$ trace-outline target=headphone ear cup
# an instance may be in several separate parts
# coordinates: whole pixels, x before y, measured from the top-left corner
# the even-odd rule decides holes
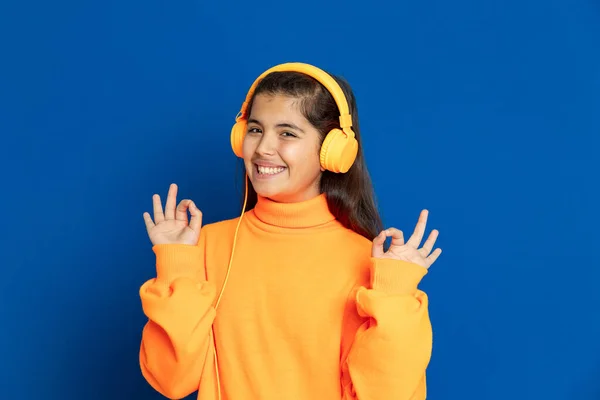
[[[333,129],[328,134],[322,144],[320,155],[320,159],[321,167],[327,170],[337,173],[346,173],[354,163],[358,152],[358,141],[353,137],[349,137],[340,129]]]
[[[244,153],[242,152],[244,136],[246,132],[246,120],[241,120],[236,122],[232,128],[230,138],[232,149],[236,156],[242,158]]]

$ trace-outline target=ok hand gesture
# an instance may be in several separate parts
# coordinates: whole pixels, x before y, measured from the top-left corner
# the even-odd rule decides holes
[[[176,208],[177,184],[171,184],[168,193],[166,204],[165,212],[163,212],[160,196],[157,194],[153,194],[154,222],[147,211],[143,215],[149,237],[153,245],[164,244],[182,244],[195,245],[198,243],[202,221],[202,213],[196,206],[192,200],[184,199]],[[191,219],[188,224],[188,210],[190,211]]]
[[[422,248],[418,248],[422,240],[425,231],[428,214],[428,210],[422,210],[414,231],[409,240],[405,243],[402,231],[395,228],[390,228],[383,231],[373,240],[372,251],[372,257],[379,258],[390,258],[410,262],[428,268],[437,260],[442,251],[439,247],[432,252],[432,250],[439,233],[437,230],[433,230],[424,244]],[[383,246],[388,236],[392,238],[388,251],[384,252]]]

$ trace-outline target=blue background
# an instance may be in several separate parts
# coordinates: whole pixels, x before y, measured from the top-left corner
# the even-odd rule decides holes
[[[598,136],[600,132],[600,3],[580,0],[418,1],[349,3],[338,1],[277,2],[161,1],[4,1],[0,6],[0,156],[2,224],[0,296],[1,399],[160,399],[142,378],[137,361],[143,318],[137,288],[154,274],[154,259],[141,214],[151,210],[151,195],[157,191],[164,198],[171,181],[180,184],[180,198],[193,198],[203,210],[205,223],[239,215],[238,163],[229,146],[229,131],[247,89],[257,75],[274,64],[290,61],[310,62],[349,79],[358,97],[364,146],[386,223],[410,232],[422,207],[431,210],[429,228],[439,228],[443,254],[421,285],[430,295],[435,344],[429,372],[429,399],[600,399],[600,263],[598,259]]]

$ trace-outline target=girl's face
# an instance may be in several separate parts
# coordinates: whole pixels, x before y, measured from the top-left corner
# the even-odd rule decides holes
[[[254,97],[251,113],[248,117],[246,133],[243,144],[243,159],[248,176],[257,194],[277,202],[298,202],[310,199],[320,194],[319,186],[322,170],[320,166],[319,155],[321,139],[319,133],[299,111],[297,98],[280,95],[259,94]]]

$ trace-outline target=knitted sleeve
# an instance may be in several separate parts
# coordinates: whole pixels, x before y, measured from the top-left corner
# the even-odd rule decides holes
[[[182,398],[197,390],[209,356],[212,324],[216,314],[213,304],[216,293],[213,284],[206,281],[204,258],[205,237],[202,232],[197,246],[173,244],[153,246],[156,257],[157,276],[145,282],[139,290],[143,311],[148,320],[143,329],[139,357],[140,366],[143,376],[152,387],[167,398],[174,399]]]
[[[397,260],[373,258],[371,269],[371,288],[361,287],[356,293],[355,300],[359,315],[366,320],[359,328],[349,349],[345,354],[342,365],[342,384],[345,400],[422,400],[426,398],[426,369],[430,360],[432,348],[432,329],[428,312],[428,296],[416,287],[428,270],[415,264]]]

